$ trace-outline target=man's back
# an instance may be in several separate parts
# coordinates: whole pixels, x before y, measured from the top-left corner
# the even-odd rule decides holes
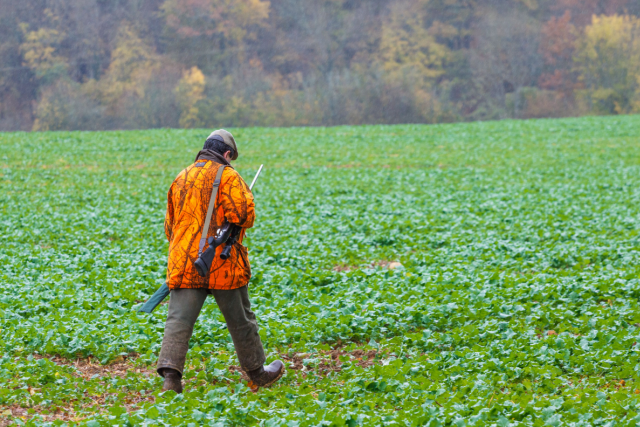
[[[250,267],[246,249],[242,244],[244,229],[231,252],[231,256],[226,260],[220,259],[219,254],[224,247],[219,246],[208,276],[202,277],[198,275],[193,264],[197,258],[200,238],[216,175],[221,164],[213,161],[200,159],[182,171],[173,182],[168,193],[167,213],[165,220],[165,232],[169,241],[169,256],[167,274],[167,284],[170,289],[191,288],[226,289],[235,289],[246,285],[250,278]],[[222,176],[214,211],[208,233],[210,237],[226,220],[245,229],[253,226],[255,216],[253,196],[245,182],[232,167],[227,166]]]

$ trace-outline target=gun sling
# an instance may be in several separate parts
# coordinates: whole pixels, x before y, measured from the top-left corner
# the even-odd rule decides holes
[[[202,230],[201,237],[199,245],[198,258],[202,254],[207,238],[207,234],[209,229],[211,217],[212,215],[215,203],[216,203],[218,190],[223,172],[227,165],[221,165],[218,170],[213,185],[212,192],[208,208],[204,225]]]

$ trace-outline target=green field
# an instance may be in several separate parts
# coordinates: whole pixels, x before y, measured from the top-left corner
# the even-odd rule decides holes
[[[247,240],[253,273],[250,291],[269,359],[282,358],[289,368],[286,377],[273,388],[253,393],[233,366],[238,364],[221,314],[212,300],[206,304],[191,342],[185,394],[159,393],[162,381],[154,372],[168,306],[147,315],[134,311],[163,281],[167,252],[163,223],[168,187],[179,171],[191,162],[210,130],[164,130],[82,133],[0,133],[0,425],[11,424],[282,426],[536,425],[640,425],[640,116],[619,117],[461,124],[233,130],[241,151],[236,167],[248,181],[262,162],[266,168],[256,188],[257,221]],[[388,262],[400,262],[403,267],[388,269]]]

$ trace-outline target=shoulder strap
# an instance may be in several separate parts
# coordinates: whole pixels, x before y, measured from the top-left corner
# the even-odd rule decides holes
[[[205,222],[203,227],[200,241],[199,244],[198,258],[202,253],[206,242],[207,234],[209,229],[211,218],[213,211],[217,198],[218,189],[221,181],[222,175],[226,165],[220,165],[216,175],[215,180],[213,184],[212,192],[206,216]]]

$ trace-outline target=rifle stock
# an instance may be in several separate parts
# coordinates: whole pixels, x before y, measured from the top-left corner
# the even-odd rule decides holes
[[[138,311],[141,312],[152,313],[155,308],[170,294],[170,290],[165,282],[152,296]]]

